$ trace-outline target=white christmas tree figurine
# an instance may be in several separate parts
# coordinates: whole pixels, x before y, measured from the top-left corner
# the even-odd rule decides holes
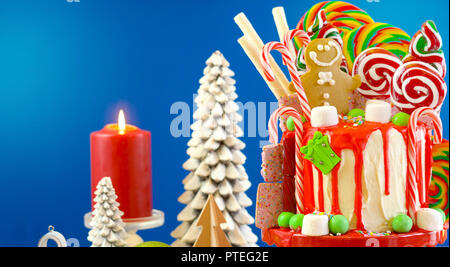
[[[220,52],[216,51],[206,62],[207,66],[204,70],[204,76],[200,80],[200,86],[198,90],[198,95],[195,100],[198,108],[193,115],[195,122],[190,126],[193,131],[191,139],[188,143],[187,153],[190,157],[183,165],[184,169],[190,172],[183,182],[185,191],[177,200],[186,206],[178,215],[177,220],[182,222],[171,234],[176,240],[171,246],[192,246],[200,235],[201,229],[197,224],[200,213],[206,203],[208,195],[212,195],[218,207],[224,216],[226,223],[222,224],[222,229],[225,233],[232,246],[256,246],[257,238],[248,225],[254,223],[253,217],[247,212],[246,208],[252,205],[252,201],[246,196],[245,192],[251,185],[243,165],[247,159],[241,151],[246,146],[239,138],[244,134],[237,123],[242,121],[242,117],[238,112],[239,106],[234,102],[237,97],[234,77],[234,72],[229,69],[229,63]]]
[[[94,200],[95,202],[92,220],[90,224],[92,226],[87,239],[92,242],[92,247],[123,247],[127,245],[124,240],[127,238],[127,234],[124,229],[124,224],[121,218],[123,212],[118,209],[120,204],[116,201],[117,197],[115,190],[109,177],[104,177],[97,185],[95,193],[96,196]]]

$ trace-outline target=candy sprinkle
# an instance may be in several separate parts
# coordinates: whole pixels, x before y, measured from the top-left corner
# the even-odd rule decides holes
[[[360,235],[376,236],[390,236],[391,234],[391,232],[390,231],[384,232],[374,232],[372,231],[368,232],[359,230],[356,232],[362,234]]]

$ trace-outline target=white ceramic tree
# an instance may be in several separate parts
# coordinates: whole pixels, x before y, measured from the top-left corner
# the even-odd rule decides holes
[[[229,69],[229,63],[220,52],[216,51],[206,62],[207,66],[204,70],[204,75],[200,80],[200,86],[198,90],[198,95],[195,100],[198,108],[193,115],[195,121],[191,126],[193,133],[188,145],[187,153],[190,157],[183,165],[184,169],[191,172],[183,181],[185,191],[177,200],[186,206],[178,215],[177,219],[182,222],[170,235],[176,239],[172,246],[193,246],[200,233],[200,229],[197,225],[198,218],[207,200],[208,195],[212,194],[226,221],[222,226],[232,246],[256,246],[257,238],[248,225],[254,223],[254,218],[247,212],[246,208],[252,205],[252,201],[246,196],[245,192],[251,185],[243,165],[247,159],[241,151],[246,146],[239,138],[244,134],[237,123],[242,121],[242,116],[238,114],[239,106],[234,102],[237,97],[234,77],[234,72]]]
[[[119,203],[116,201],[117,197],[115,190],[109,177],[104,177],[97,185],[95,193],[96,196],[94,200],[95,203],[92,220],[90,224],[93,228],[89,231],[88,240],[93,243],[91,247],[123,247],[127,245],[124,240],[127,238],[127,234],[124,229],[124,224],[121,218],[123,216],[123,212],[119,210]]]

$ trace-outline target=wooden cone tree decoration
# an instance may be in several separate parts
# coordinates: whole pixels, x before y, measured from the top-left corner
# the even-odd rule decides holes
[[[203,72],[204,76],[200,80],[198,95],[195,99],[198,108],[193,115],[195,122],[191,125],[192,137],[188,143],[187,153],[190,157],[183,165],[184,169],[190,172],[183,182],[185,192],[178,198],[179,202],[187,206],[178,214],[177,219],[181,224],[170,235],[176,239],[171,245],[175,247],[192,247],[198,238],[202,229],[198,225],[199,216],[207,201],[208,196],[212,195],[218,208],[226,221],[222,229],[231,245],[238,247],[256,246],[258,238],[252,231],[249,225],[254,224],[254,218],[247,212],[247,208],[251,206],[252,202],[245,192],[251,186],[244,165],[246,158],[242,151],[246,146],[239,138],[244,134],[238,123],[242,120],[242,116],[238,113],[239,107],[235,101],[237,97],[233,70],[229,70],[229,63],[220,52],[216,51],[206,62],[206,67]]]
[[[227,223],[222,213],[218,207],[212,195],[209,195],[208,199],[198,219],[197,226],[201,226],[202,228],[201,232],[197,240],[193,246],[196,247],[231,247],[231,246],[224,232],[221,227],[221,223]]]

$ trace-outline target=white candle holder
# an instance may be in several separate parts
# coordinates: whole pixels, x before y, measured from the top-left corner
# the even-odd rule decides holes
[[[145,241],[137,234],[137,231],[151,229],[161,227],[164,223],[164,213],[161,211],[153,209],[152,212],[152,216],[143,218],[135,219],[124,219],[123,221],[125,225],[124,227],[129,236],[125,241],[129,246],[133,247]],[[84,215],[84,226],[89,229],[91,229],[90,223],[92,219],[92,212],[89,212]]]

